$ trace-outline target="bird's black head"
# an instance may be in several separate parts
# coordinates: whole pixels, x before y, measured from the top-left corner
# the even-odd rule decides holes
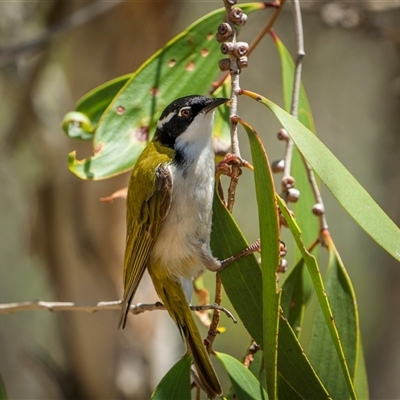
[[[224,98],[217,98],[213,99],[198,95],[192,95],[177,99],[166,107],[159,118],[155,135],[155,139],[160,141],[164,145],[173,148],[177,137],[184,133],[196,117],[201,113],[207,113],[228,100]]]

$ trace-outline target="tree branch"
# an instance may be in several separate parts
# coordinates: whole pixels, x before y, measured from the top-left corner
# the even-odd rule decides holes
[[[93,313],[100,311],[120,310],[122,302],[121,300],[113,301],[103,301],[99,302],[94,305],[79,305],[74,302],[52,302],[42,301],[31,301],[11,303],[0,304],[0,314],[4,314],[9,315],[17,312],[35,310],[40,310],[44,309],[52,312],[59,311],[75,311]],[[135,315],[148,311],[161,310],[165,310],[164,306],[160,301],[153,304],[149,304],[139,303],[130,307],[130,312]],[[191,310],[195,311],[218,310],[224,312],[235,324],[237,321],[231,312],[225,308],[217,304],[208,304],[210,305],[190,306]]]

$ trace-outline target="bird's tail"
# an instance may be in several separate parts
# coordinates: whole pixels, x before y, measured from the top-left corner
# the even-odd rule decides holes
[[[222,389],[220,383],[210,359],[210,357],[204,345],[192,313],[189,307],[187,307],[189,312],[186,318],[185,325],[182,324],[180,327],[185,338],[188,348],[191,352],[202,389],[205,391],[211,400],[222,393]]]
[[[192,355],[198,376],[200,385],[210,399],[214,399],[218,395],[222,394],[222,388],[202,339],[191,310],[190,309],[184,292],[180,283],[175,281],[170,278],[164,279],[160,279],[149,269],[152,280],[157,292],[172,318],[177,324],[183,336]]]

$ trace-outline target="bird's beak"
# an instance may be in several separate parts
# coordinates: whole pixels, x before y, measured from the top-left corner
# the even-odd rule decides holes
[[[226,98],[213,98],[215,99],[210,99],[211,102],[202,110],[203,113],[207,113],[213,110],[220,105],[230,100]]]

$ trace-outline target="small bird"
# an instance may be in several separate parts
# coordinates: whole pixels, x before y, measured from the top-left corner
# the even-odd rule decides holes
[[[211,399],[223,392],[221,386],[203,342],[189,306],[193,289],[193,282],[205,269],[216,271],[221,267],[221,263],[212,255],[210,248],[210,237],[215,176],[214,156],[211,133],[215,108],[229,100],[224,98],[213,99],[198,95],[192,95],[177,99],[165,108],[160,117],[154,137],[139,157],[133,169],[128,189],[127,202],[127,226],[126,247],[124,263],[124,292],[119,327],[124,327],[132,300],[145,270],[147,268],[157,293],[170,315],[177,325],[192,355],[201,387]]]

